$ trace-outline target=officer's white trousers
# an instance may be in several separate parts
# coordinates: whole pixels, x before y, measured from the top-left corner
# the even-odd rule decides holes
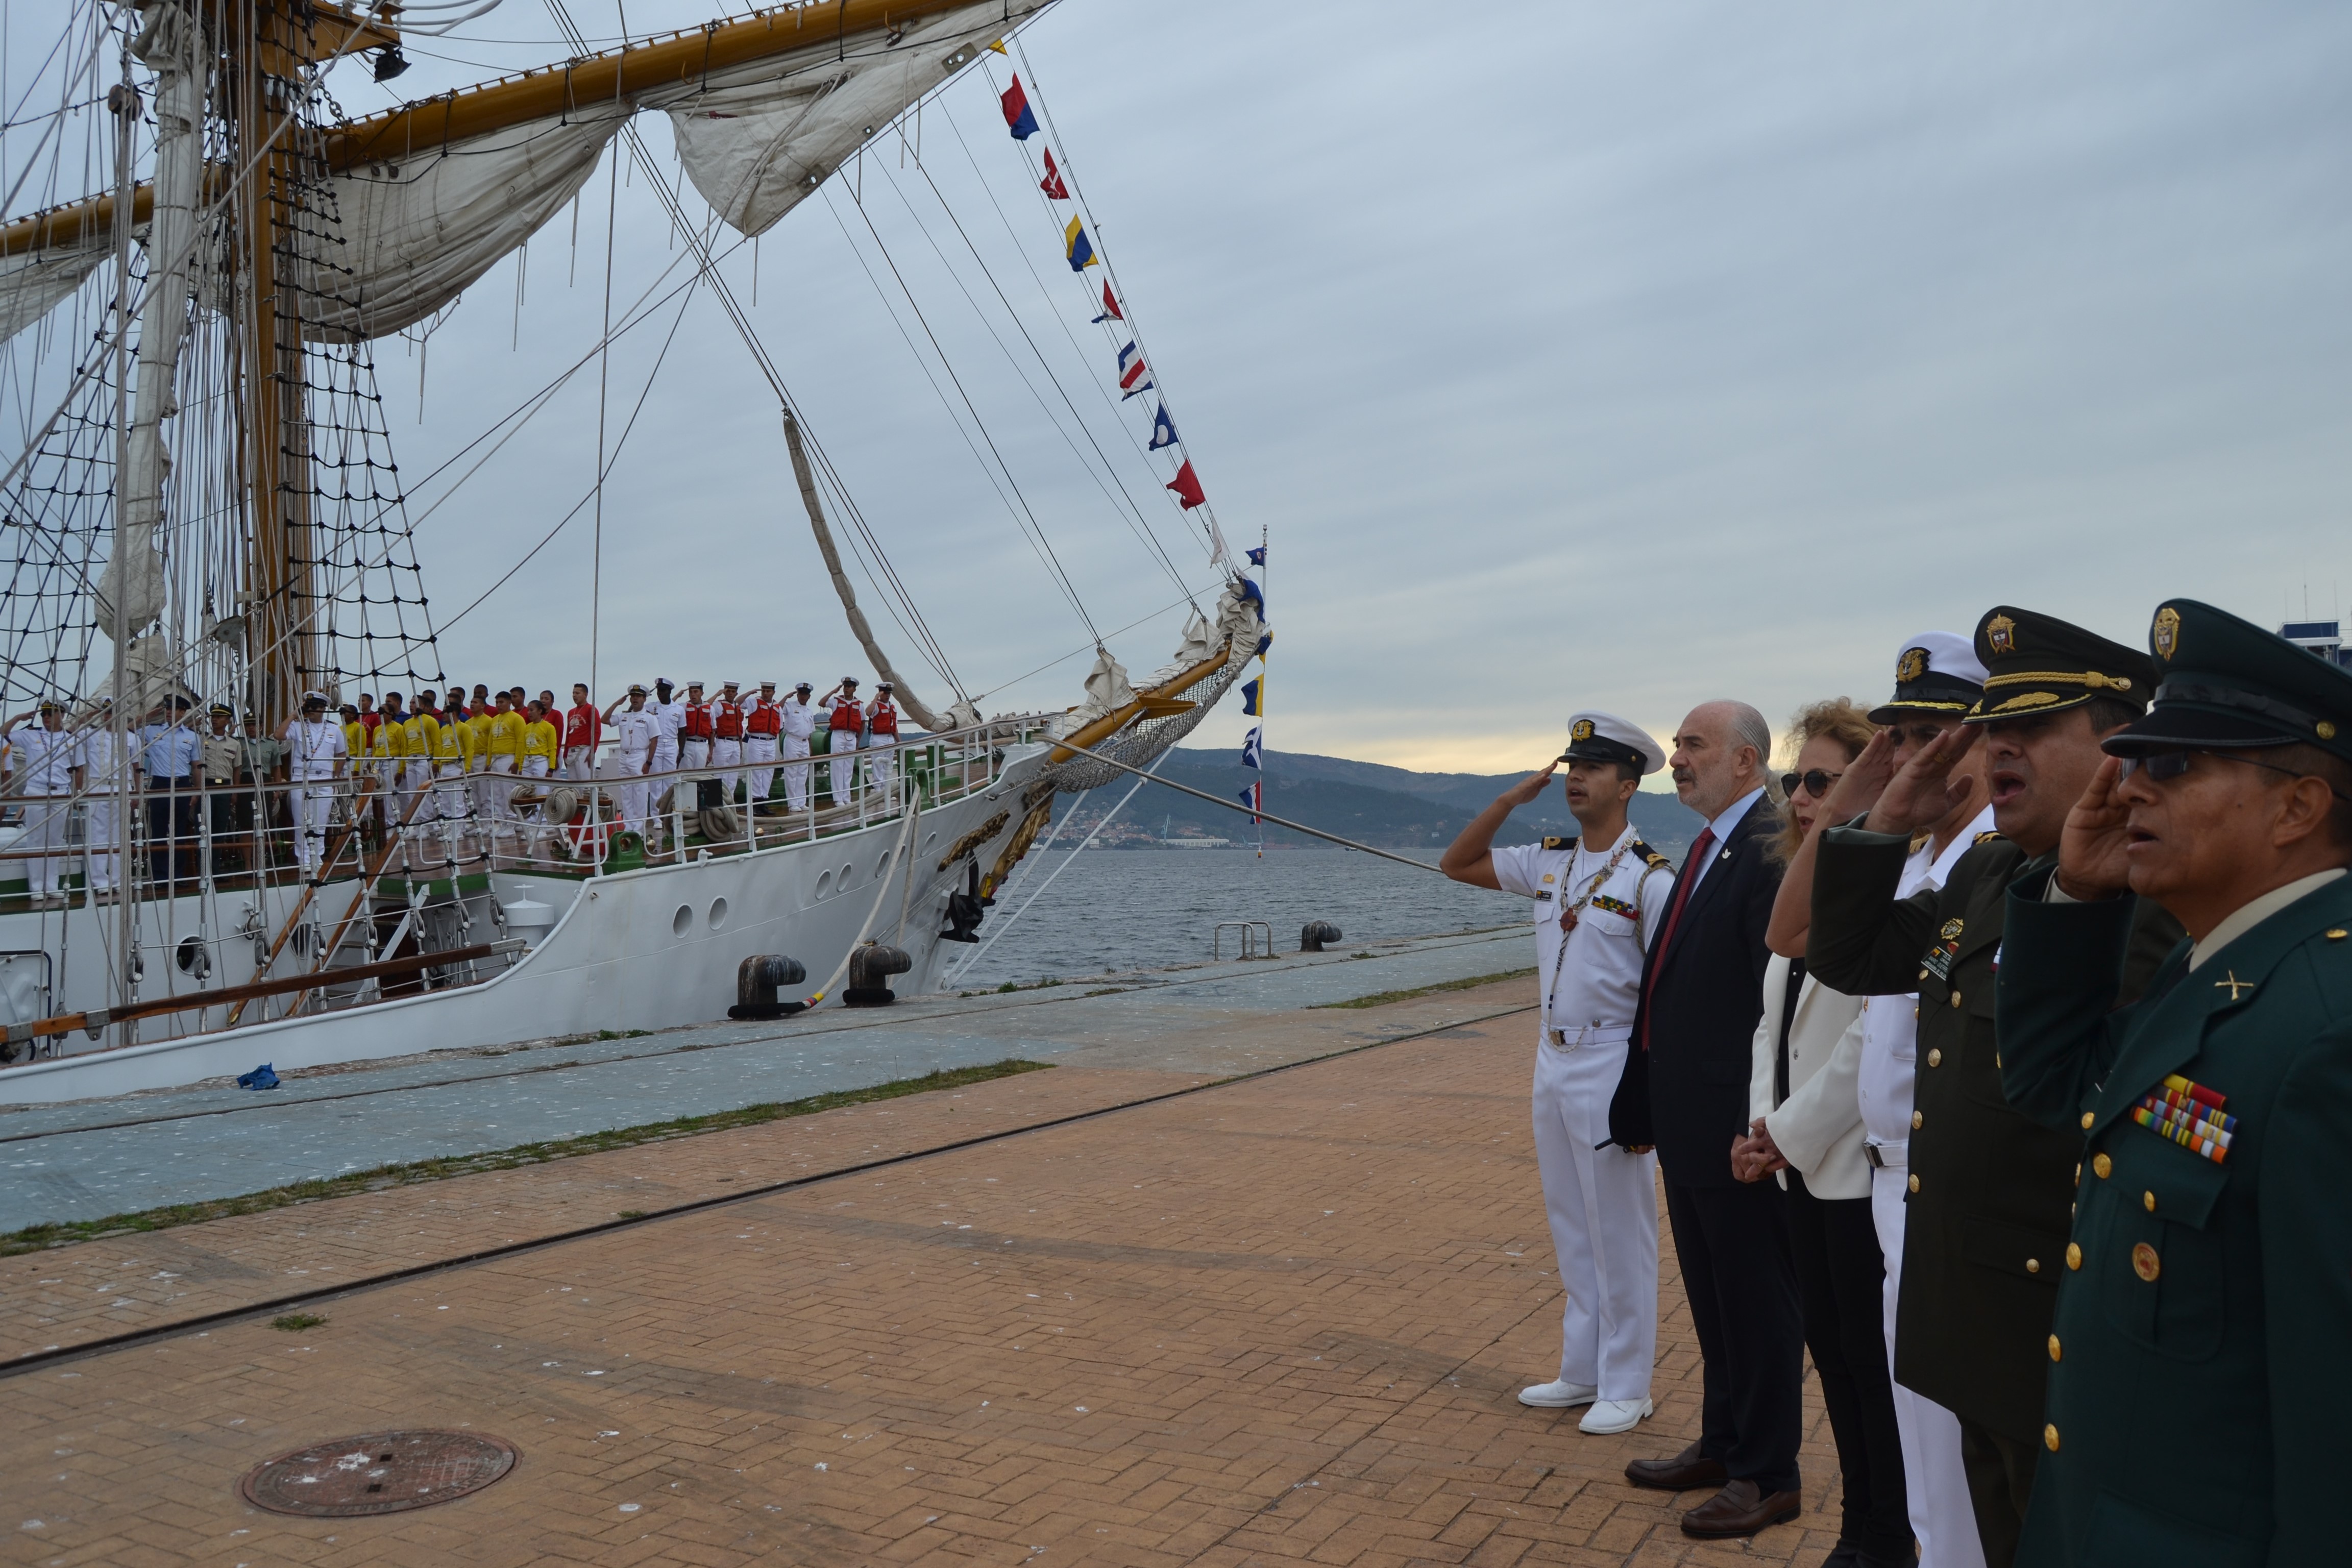
[[[326,837],[335,795],[332,784],[310,784],[299,785],[292,792],[292,808],[295,820],[297,860],[305,874],[317,874],[324,859]]]
[[[796,762],[792,759],[806,759],[812,754],[809,738],[786,736],[780,741],[779,752],[785,761],[782,770],[788,810],[800,812],[808,809],[812,764],[804,760]]]
[[[621,821],[625,829],[636,831],[649,849],[653,837],[650,812],[652,784],[641,776],[648,763],[645,753],[619,753],[616,766],[620,779],[614,791]]]
[[[866,767],[871,787],[887,798],[893,780],[898,754],[895,750],[878,749],[892,746],[896,738],[885,739],[877,735],[869,743]]]
[[[744,757],[749,769],[748,803],[754,804],[771,797],[774,791],[776,770],[773,765],[778,754],[777,736],[770,734],[756,734],[746,737],[743,742]]]
[[[16,847],[38,858],[25,860],[30,896],[37,898],[47,898],[60,892],[69,862],[66,855],[72,803],[70,795],[28,796],[24,801],[24,829]]]
[[[710,762],[714,767],[723,770],[739,770],[743,757],[742,741],[739,738],[721,737],[711,742]],[[740,777],[740,771],[722,771],[719,775],[726,801],[731,803]]]
[[[1921,1568],[1986,1568],[1962,1460],[1960,1425],[1952,1412],[1896,1382],[1892,1388],[1903,1453],[1907,1506],[1911,1525],[1919,1543]],[[1891,1372],[1905,1236],[1906,1169],[1895,1167],[1872,1170],[1872,1212],[1885,1262],[1883,1323]]]
[[[1534,1133],[1546,1208],[1564,1295],[1560,1381],[1597,1386],[1601,1400],[1640,1400],[1649,1397],[1657,1336],[1658,1237],[1654,1154],[1633,1154],[1616,1146],[1595,1148],[1608,1139],[1608,1107],[1624,1066],[1628,1047],[1623,1041],[1566,1050],[1538,1044],[1532,1094]]]
[[[835,805],[849,804],[856,778],[859,736],[854,731],[836,731],[830,733],[830,769],[832,795]]]
[[[85,840],[88,855],[87,889],[94,893],[120,890],[121,856],[115,828],[117,803],[113,798],[91,798],[86,805]]]

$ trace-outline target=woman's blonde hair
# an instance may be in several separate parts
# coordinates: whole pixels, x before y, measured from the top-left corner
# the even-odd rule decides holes
[[[1822,737],[1834,741],[1844,752],[1849,763],[1857,757],[1880,728],[1870,721],[1865,710],[1843,695],[1809,705],[1793,715],[1786,738],[1791,767],[1805,745]],[[1793,812],[1785,801],[1781,804],[1782,828],[1768,847],[1768,854],[1778,863],[1787,865],[1802,845],[1802,836],[1797,829]]]

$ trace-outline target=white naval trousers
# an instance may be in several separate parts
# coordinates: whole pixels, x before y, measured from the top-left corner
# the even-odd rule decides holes
[[[645,847],[650,850],[653,836],[650,805],[653,785],[642,776],[647,765],[646,753],[621,752],[614,764],[619,776],[614,793],[623,828],[637,832]]]
[[[887,737],[877,735],[869,740],[866,767],[870,786],[887,799],[894,777],[898,754],[895,750],[886,749],[896,745],[896,735]]]
[[[307,874],[317,874],[324,860],[326,837],[336,790],[331,783],[299,782],[292,792],[292,808],[295,820],[297,858],[300,869]]]
[[[835,731],[830,734],[830,780],[833,803],[837,806],[850,803],[856,773],[859,735],[855,731]]]
[[[1657,1337],[1658,1238],[1654,1153],[1633,1154],[1613,1145],[1596,1149],[1608,1139],[1608,1107],[1625,1064],[1628,1044],[1622,1040],[1566,1049],[1538,1043],[1533,1078],[1532,1111],[1539,1173],[1564,1299],[1559,1381],[1597,1386],[1599,1399],[1637,1401],[1649,1397]]]
[[[689,738],[681,741],[677,766],[688,770],[699,770],[709,765],[711,753],[711,741],[706,739]]]
[[[743,757],[743,746],[740,738],[722,737],[711,741],[710,763],[714,767],[723,770],[739,770]],[[730,804],[740,778],[740,771],[722,771],[719,775],[723,786],[725,801]]]
[[[779,753],[776,735],[761,733],[746,736],[743,742],[745,761],[749,768],[747,803],[754,805],[773,795],[776,770],[773,765]]]
[[[112,797],[92,797],[86,803],[85,838],[88,859],[87,889],[92,892],[110,892],[120,890],[121,854],[115,829],[116,802]]]
[[[29,895],[37,899],[51,897],[61,891],[68,863],[66,852],[73,798],[68,795],[26,796],[24,800],[24,826],[17,847],[38,858],[26,859]]]
[[[1950,1411],[1895,1381],[1893,1394],[1903,1454],[1908,1514],[1920,1550],[1919,1568],[1986,1568],[1966,1478],[1958,1420]],[[1891,1373],[1903,1258],[1907,1168],[1895,1165],[1872,1170],[1872,1213],[1885,1263],[1883,1321]]]
[[[779,752],[785,762],[781,769],[788,810],[794,813],[808,809],[812,764],[805,760],[811,755],[811,743],[808,737],[783,736],[779,742]]]

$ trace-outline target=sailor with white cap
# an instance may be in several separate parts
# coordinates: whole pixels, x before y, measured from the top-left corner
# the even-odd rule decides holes
[[[710,764],[719,770],[724,799],[731,804],[740,781],[743,750],[745,705],[740,694],[740,681],[730,679],[723,682],[720,695],[711,703],[713,735],[709,756]]]
[[[656,678],[654,683],[654,699],[647,707],[656,719],[657,735],[648,773],[657,775],[673,772],[678,767],[680,736],[686,716],[686,704],[675,700],[676,682],[667,678]]]
[[[863,738],[864,712],[857,697],[858,678],[845,675],[834,689],[819,701],[818,706],[828,712],[828,736],[832,799],[834,805],[848,805],[856,778],[857,752]]]
[[[625,710],[616,703],[604,716],[615,737],[615,752],[612,766],[622,781],[614,791],[621,819],[625,829],[636,831],[650,848],[652,831],[649,809],[652,791],[643,775],[655,769],[654,757],[663,730],[657,711],[647,705],[646,687],[635,682],[627,689]]]
[[[1625,1064],[1644,959],[1671,900],[1675,874],[1665,858],[1639,839],[1626,815],[1642,776],[1664,767],[1666,753],[1642,727],[1612,714],[1591,710],[1570,716],[1569,745],[1556,763],[1509,789],[1466,827],[1439,862],[1451,879],[1533,900],[1541,1009],[1531,1100],[1538,1165],[1564,1297],[1562,1349],[1557,1379],[1522,1390],[1521,1403],[1540,1407],[1592,1406],[1579,1425],[1587,1433],[1625,1432],[1653,1412],[1650,1390],[1656,1340],[1657,1228],[1654,1153],[1633,1153],[1610,1142],[1607,1111]],[[1491,842],[1513,811],[1539,798],[1561,762],[1569,764],[1563,796],[1582,834],[1496,850]]]
[[[280,738],[287,745],[287,762],[292,790],[298,861],[304,878],[316,880],[322,876],[326,835],[335,793],[333,784],[341,775],[349,750],[341,725],[327,718],[328,700],[324,693],[314,690],[304,693],[299,717],[289,720]]]
[[[898,744],[898,710],[895,701],[895,685],[887,679],[877,682],[876,696],[866,710],[868,736],[866,746],[872,753],[867,759],[867,771],[870,785],[881,794],[886,801],[890,797],[898,752],[892,749]]]
[[[759,696],[747,706],[743,721],[744,732],[743,753],[749,771],[747,803],[753,805],[769,798],[774,791],[779,737],[782,728],[783,712],[775,699],[776,680],[761,680]]]
[[[785,761],[782,770],[787,806],[793,813],[807,810],[809,802],[811,742],[816,724],[817,709],[812,702],[813,683],[801,679],[782,704],[782,729],[778,743],[779,755]]]
[[[33,908],[62,907],[66,901],[68,826],[74,794],[86,784],[79,738],[65,727],[66,707],[60,700],[43,700],[35,711],[13,717],[0,732],[6,740],[5,790],[25,798],[23,832],[16,847],[30,853],[25,861],[28,895]]]

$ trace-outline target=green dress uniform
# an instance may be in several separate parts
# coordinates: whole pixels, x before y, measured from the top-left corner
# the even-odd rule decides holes
[[[1955,864],[1942,887],[1895,900],[1910,840],[1852,826],[1829,828],[1817,847],[1807,968],[1823,985],[1854,995],[1918,994],[1916,1078],[1894,1359],[1895,1380],[1959,1417],[1970,1496],[1988,1563],[2002,1568],[2019,1538],[2041,1445],[2049,1331],[2068,1232],[2080,1128],[2053,1129],[2013,1108],[2004,1097],[1995,1005],[2008,887],[2038,865],[2010,839],[1988,833]],[[2000,605],[1979,621],[1975,648],[1989,675],[1972,724],[2063,710],[2105,694],[2137,710],[2155,683],[2146,657],[2046,616]],[[2140,913],[2118,982],[2135,996],[2180,936],[2179,924],[2152,904]]]
[[[2137,1005],[2112,1011],[2135,900],[2051,903],[2039,876],[2013,887],[1999,1001],[2006,1094],[2053,1129],[2073,1126],[2087,1139],[2075,1215],[2046,1356],[2050,1373],[2043,1455],[2019,1560],[2032,1568],[2293,1567],[2352,1561],[2340,1497],[2352,1380],[2352,1215],[2340,1176],[2352,1140],[2352,879],[2324,873],[2275,890],[2209,932],[2200,952],[2179,946]],[[2168,669],[2151,714],[2105,743],[2121,755],[2304,743],[2352,762],[2352,676],[2225,613],[2185,600],[2161,606],[2151,642]]]

